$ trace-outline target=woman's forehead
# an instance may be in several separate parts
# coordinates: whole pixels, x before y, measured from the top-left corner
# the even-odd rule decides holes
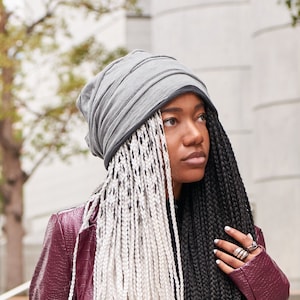
[[[169,108],[173,106],[183,106],[181,105],[189,106],[205,107],[205,103],[201,98],[200,96],[192,92],[188,92],[184,93],[175,97],[166,103],[161,109],[161,111],[163,111],[167,108]]]

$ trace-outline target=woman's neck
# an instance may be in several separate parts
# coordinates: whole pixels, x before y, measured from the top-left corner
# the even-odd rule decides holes
[[[173,191],[174,199],[176,200],[180,198],[180,196],[182,185],[183,184],[179,183],[172,182]]]

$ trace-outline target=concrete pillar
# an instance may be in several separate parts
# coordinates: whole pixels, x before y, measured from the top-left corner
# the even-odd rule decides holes
[[[253,164],[254,192],[257,208],[257,222],[263,228],[267,241],[269,252],[286,272],[291,282],[291,291],[300,290],[300,258],[299,254],[300,242],[300,236],[298,230],[300,226],[300,135],[299,131],[300,123],[300,29],[291,27],[289,15],[287,9],[276,1],[266,1],[254,0],[253,5],[253,22],[254,26],[252,35],[253,43],[253,87],[254,91],[253,104],[254,117]]]
[[[127,12],[126,25],[126,30],[125,34],[126,40],[126,45],[127,49],[131,50],[136,49],[142,49],[151,52],[151,19],[152,21],[151,14],[151,0],[138,0],[138,9],[141,10],[137,13],[133,12]]]
[[[252,167],[249,163],[252,153],[251,149],[252,121],[250,110],[252,97],[250,92],[251,84],[251,12],[250,1],[228,1],[178,0],[166,1],[152,0],[152,12],[153,16],[152,27],[152,46],[154,52],[170,54],[194,70],[197,74],[206,84],[212,99],[218,109],[221,120],[232,142],[239,164],[242,176],[247,186],[248,193],[252,198],[252,183],[251,179]]]

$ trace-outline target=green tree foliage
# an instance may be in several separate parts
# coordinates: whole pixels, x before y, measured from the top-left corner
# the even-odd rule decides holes
[[[297,22],[298,24],[300,20],[300,0],[284,0],[285,4],[288,8],[290,12],[292,21],[292,25],[295,26],[296,26]]]
[[[130,10],[136,10],[136,0],[97,0],[47,0],[41,1],[40,13],[37,17],[33,15],[31,20],[18,9],[9,9],[5,1],[0,0],[0,209],[5,217],[4,231],[6,238],[6,288],[9,289],[23,282],[22,257],[22,240],[24,233],[22,224],[23,208],[23,191],[24,185],[41,164],[57,156],[65,162],[72,156],[86,152],[72,136],[72,132],[81,121],[75,106],[75,100],[86,79],[85,76],[98,71],[111,60],[125,54],[125,49],[119,48],[109,52],[93,37],[89,37],[74,44],[75,37],[71,35],[70,24],[65,14],[97,19],[104,15],[121,9]],[[40,78],[33,86],[29,84],[32,78]],[[24,159],[30,163],[28,168],[24,168]],[[55,95],[50,99],[44,99],[47,94]]]

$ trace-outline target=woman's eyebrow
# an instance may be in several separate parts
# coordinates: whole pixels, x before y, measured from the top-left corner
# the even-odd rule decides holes
[[[205,105],[202,101],[201,103],[197,104],[194,109],[194,110],[203,109],[201,108],[205,109]]]

